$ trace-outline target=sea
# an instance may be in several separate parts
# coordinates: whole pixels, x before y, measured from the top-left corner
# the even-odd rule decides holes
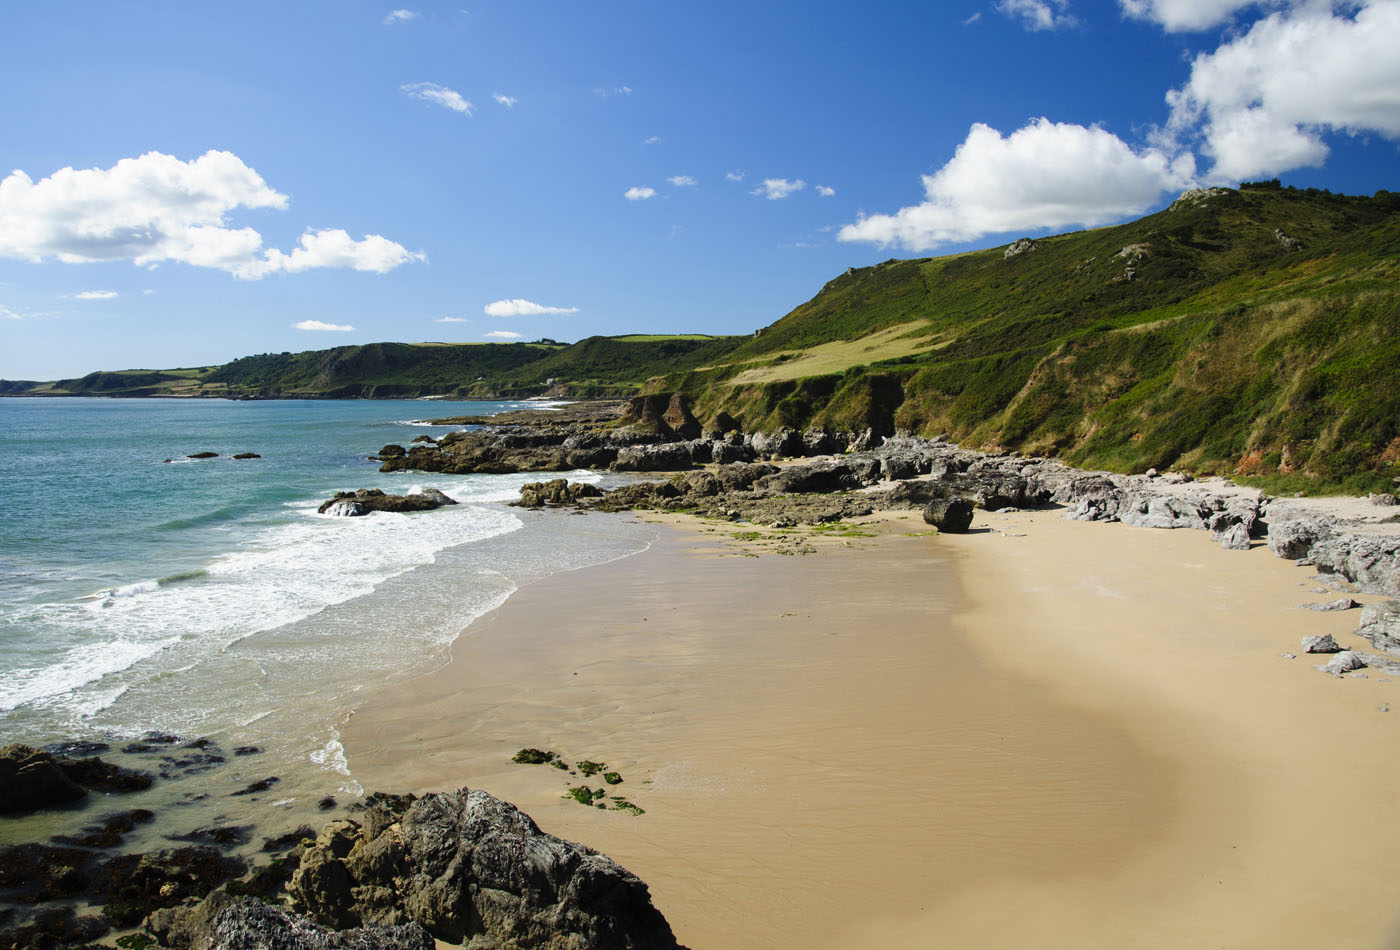
[[[292,825],[364,795],[338,731],[362,696],[447,662],[451,643],[523,585],[541,577],[638,553],[650,544],[649,528],[625,518],[510,508],[524,482],[560,476],[607,486],[628,478],[594,472],[495,475],[383,474],[369,457],[385,445],[453,431],[424,419],[556,407],[546,403],[458,401],[239,401],[179,399],[0,398],[0,745],[17,742],[57,749],[77,741],[106,759],[159,777],[150,791],[120,798],[123,807],[183,808],[179,823],[190,828],[273,817]],[[429,487],[440,489],[460,504],[427,512],[343,517],[317,514],[317,507],[337,491],[372,487],[399,494]],[[40,839],[73,815],[0,821],[0,843]]]

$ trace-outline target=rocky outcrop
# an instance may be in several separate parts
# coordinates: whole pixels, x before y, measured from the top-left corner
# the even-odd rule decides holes
[[[104,792],[132,792],[150,787],[154,778],[146,773],[120,767],[96,757],[70,758],[21,744],[13,744],[0,749],[0,813],[19,813],[60,806],[83,798],[90,790]]]
[[[419,492],[403,495],[387,494],[378,489],[363,489],[353,492],[339,492],[331,499],[323,503],[318,509],[318,513],[336,516],[362,516],[374,511],[398,512],[403,513],[430,510],[445,506],[456,505],[456,501],[435,488],[428,488]]]
[[[431,794],[421,799],[380,797],[371,800],[362,822],[332,822],[304,853],[288,887],[294,909],[330,927],[391,926],[417,921],[437,939],[479,947],[618,950],[677,947],[669,926],[651,902],[645,883],[600,853],[543,833],[527,815],[484,792],[465,788],[455,792]]]
[[[597,486],[585,483],[571,483],[564,479],[556,479],[546,482],[538,482],[528,483],[522,486],[520,500],[514,504],[520,507],[537,508],[549,505],[569,505],[578,503],[581,499],[602,497],[603,493]]]

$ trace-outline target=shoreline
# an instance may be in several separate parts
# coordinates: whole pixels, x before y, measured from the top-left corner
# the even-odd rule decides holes
[[[1282,659],[1304,632],[1350,637],[1356,611],[1320,614],[1295,607],[1313,596],[1308,573],[1262,550],[1225,552],[1200,533],[1071,522],[1048,510],[979,515],[980,534],[928,537],[916,515],[897,511],[862,520],[876,537],[818,537],[809,557],[742,557],[765,542],[730,538],[734,526],[667,515],[659,542],[635,557],[537,581],[463,633],[447,666],[365,701],[341,730],[354,775],[367,787],[419,792],[470,784],[515,802],[551,832],[605,852],[646,880],[681,942],[691,946],[924,946],[932,933],[965,945],[1181,946],[1209,933],[1233,935],[1224,946],[1307,946],[1347,933],[1379,942],[1394,926],[1383,876],[1400,850],[1400,836],[1368,828],[1366,845],[1308,812],[1345,813],[1359,788],[1386,787],[1398,773],[1374,754],[1389,738],[1389,676],[1339,680],[1310,670],[1310,658]],[[596,812],[559,797],[574,779],[546,767],[513,765],[509,756],[528,746],[609,763],[645,816]],[[1046,920],[1063,929],[1064,943],[1043,941]],[[1103,574],[1102,590],[1071,582]]]

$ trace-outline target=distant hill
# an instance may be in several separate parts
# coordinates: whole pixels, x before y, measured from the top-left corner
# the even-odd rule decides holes
[[[698,335],[593,337],[568,345],[549,340],[526,343],[375,343],[312,351],[251,355],[220,366],[170,370],[128,370],[95,372],[80,378],[43,382],[0,380],[0,395],[149,397],[156,396],[247,398],[414,398],[423,396],[496,397],[515,398],[546,394],[577,397],[632,395],[649,378],[726,356],[746,338]]]
[[[1171,467],[1253,477],[1274,489],[1381,490],[1400,474],[1400,194],[1383,191],[1367,198],[1281,187],[1273,181],[1188,192],[1162,212],[1122,225],[1013,243],[990,250],[853,269],[827,283],[816,296],[752,337],[690,335],[594,337],[574,343],[438,344],[384,343],[245,357],[220,367],[94,373],[80,379],[38,383],[0,381],[0,395],[181,395],[300,398],[551,395],[581,397],[684,392],[702,421],[752,430],[810,426],[948,435],[969,447],[1061,456],[1070,463],[1126,471]]]

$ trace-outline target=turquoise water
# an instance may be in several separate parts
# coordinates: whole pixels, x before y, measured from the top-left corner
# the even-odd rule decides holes
[[[489,413],[521,404],[406,401],[214,401],[72,399],[0,399],[0,736],[40,744],[71,738],[118,740],[156,731],[212,737],[227,746],[250,742],[266,750],[254,770],[302,777],[279,786],[286,801],[332,789],[359,792],[336,730],[366,689],[440,663],[463,628],[533,577],[620,557],[646,547],[645,530],[622,519],[525,513],[506,505],[532,475],[381,474],[366,456],[383,446],[449,430],[419,424],[423,417]],[[431,512],[340,518],[316,515],[316,506],[336,491],[367,487],[400,493],[423,487],[438,487],[461,504]],[[598,482],[605,476],[577,471],[568,477]],[[220,453],[214,460],[186,459],[202,450]],[[260,460],[232,460],[238,452],[257,452]]]

